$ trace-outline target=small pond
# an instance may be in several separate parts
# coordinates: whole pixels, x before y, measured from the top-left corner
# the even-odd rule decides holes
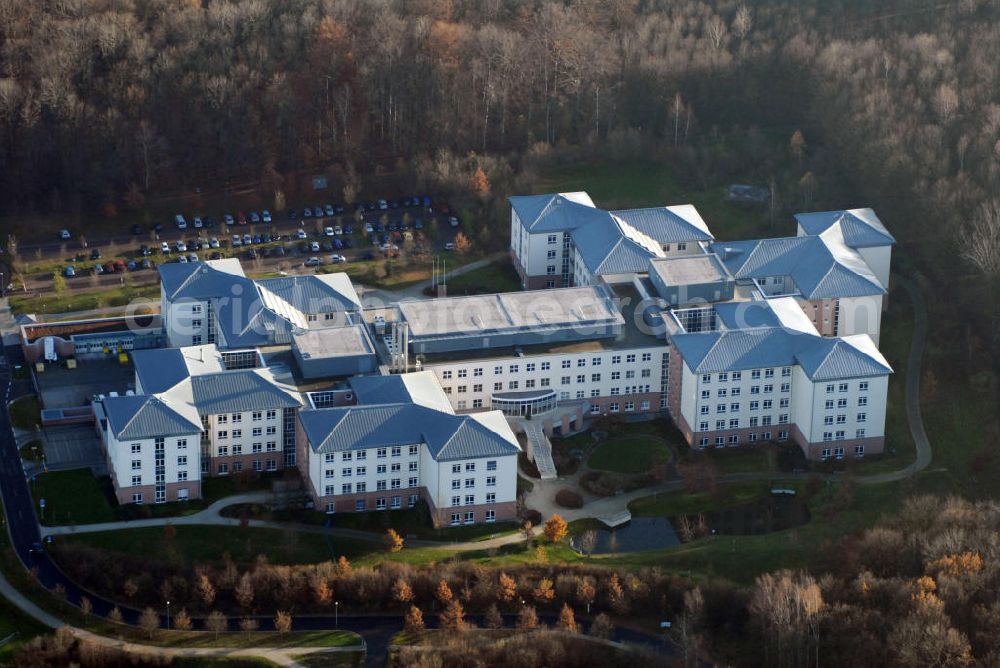
[[[597,542],[593,552],[597,554],[644,551],[677,546],[682,544],[669,519],[660,517],[635,517],[627,524],[611,529],[597,529]]]
[[[803,525],[809,521],[810,513],[805,503],[794,496],[773,495],[752,502],[704,514],[702,524],[697,515],[689,515],[687,519],[692,530],[697,532],[700,526],[716,535],[752,535],[769,533]],[[614,529],[603,528],[596,530],[597,540],[593,553],[598,554],[645,551],[673,547],[683,542],[675,526],[680,527],[683,521],[681,517],[670,519],[659,517],[634,517],[631,521]],[[578,550],[578,537],[571,543]]]

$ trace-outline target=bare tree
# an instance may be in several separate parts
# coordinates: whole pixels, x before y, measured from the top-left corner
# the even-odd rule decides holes
[[[160,626],[160,621],[159,614],[151,607],[146,607],[141,614],[139,620],[139,626],[147,633],[147,637],[151,639],[154,633]]]
[[[973,218],[960,228],[959,235],[960,255],[979,272],[988,278],[1000,278],[1000,198],[995,198],[982,204]]]
[[[212,611],[206,619],[205,624],[207,630],[213,633],[216,638],[228,629],[228,620],[222,612],[215,610],[217,611]]]

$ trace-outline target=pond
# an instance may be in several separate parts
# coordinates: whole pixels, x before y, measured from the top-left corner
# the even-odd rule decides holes
[[[681,516],[671,519],[660,517],[633,517],[630,522],[614,529],[601,528],[596,530],[597,539],[593,554],[601,554],[644,551],[674,547],[691,538],[704,533],[719,535],[752,535],[769,533],[803,525],[809,521],[810,515],[807,505],[797,497],[786,495],[773,495],[733,507],[698,515]],[[570,541],[574,549],[579,549],[579,536]]]
[[[592,553],[599,554],[626,552],[635,552],[673,547],[682,544],[669,519],[659,517],[634,517],[629,523],[612,529],[596,529],[597,541]],[[579,542],[579,538],[574,538],[572,544],[575,549]]]

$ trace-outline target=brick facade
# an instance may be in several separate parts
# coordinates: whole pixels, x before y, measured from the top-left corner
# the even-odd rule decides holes
[[[140,492],[143,496],[142,504],[155,504],[155,485],[143,485],[141,486],[115,488],[118,503],[122,505],[133,503],[133,495]],[[187,482],[166,483],[166,502],[183,501],[177,497],[180,489],[188,489],[188,500],[201,499],[201,481],[185,481]]]

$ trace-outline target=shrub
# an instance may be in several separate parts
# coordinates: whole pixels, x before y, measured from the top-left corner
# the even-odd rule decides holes
[[[567,489],[563,489],[558,492],[555,497],[555,501],[560,507],[573,509],[582,507],[584,503],[583,497],[580,493]]]
[[[520,515],[522,515],[521,519],[530,523],[534,526],[539,526],[542,522],[542,514],[538,511],[533,509],[525,508]]]

